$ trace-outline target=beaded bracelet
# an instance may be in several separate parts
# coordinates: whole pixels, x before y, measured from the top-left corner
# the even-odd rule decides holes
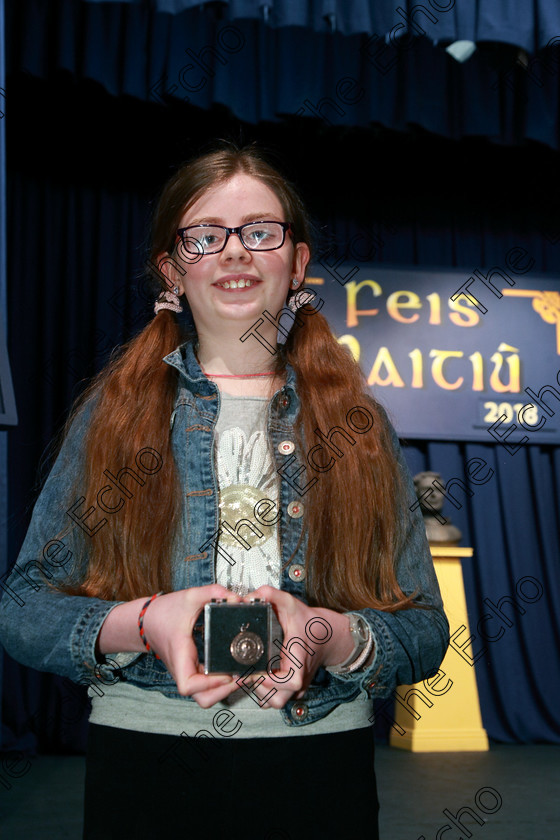
[[[362,667],[369,657],[372,651],[374,642],[373,634],[370,627],[369,629],[369,637],[366,645],[363,651],[353,663],[349,667],[348,665],[347,673],[351,673],[357,670]]]
[[[147,651],[151,651],[151,648],[145,637],[145,633],[143,625],[144,620],[144,616],[149,606],[152,602],[156,598],[164,592],[158,592],[151,596],[144,604],[139,614],[138,620],[138,624],[140,637]],[[157,653],[153,652],[156,659],[160,659]]]

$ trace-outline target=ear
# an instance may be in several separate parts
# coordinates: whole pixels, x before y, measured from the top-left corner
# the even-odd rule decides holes
[[[163,289],[172,290],[175,286],[179,286],[179,295],[185,294],[184,281],[183,279],[186,275],[186,270],[182,267],[177,259],[169,255],[169,252],[162,252],[157,256],[156,261],[151,263],[154,273],[159,280]]]
[[[296,244],[294,251],[294,255],[292,267],[292,275],[299,279],[300,285],[303,283],[305,275],[305,271],[310,259],[310,250],[307,244],[303,242],[300,242]]]

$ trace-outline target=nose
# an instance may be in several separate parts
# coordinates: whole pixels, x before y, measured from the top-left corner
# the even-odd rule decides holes
[[[226,245],[221,254],[222,259],[238,259],[242,257],[250,258],[250,251],[246,249],[241,240],[239,233],[234,233],[229,235]]]

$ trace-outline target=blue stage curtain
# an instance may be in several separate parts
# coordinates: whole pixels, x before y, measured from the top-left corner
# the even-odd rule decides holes
[[[146,320],[146,308],[135,289],[142,272],[141,246],[146,230],[147,202],[139,197],[83,184],[73,186],[48,179],[41,182],[25,177],[12,179],[10,201],[10,240],[13,246],[9,275],[18,281],[11,284],[9,299],[10,328],[23,339],[22,343],[14,334],[10,351],[22,354],[13,367],[20,424],[11,434],[9,542],[10,567],[16,559],[39,487],[48,470],[52,440],[61,427],[70,404],[86,381],[108,360],[108,354]],[[61,678],[23,667],[5,654],[5,727],[1,747],[8,750],[72,752],[84,750],[88,719],[86,691]],[[33,229],[33,258],[26,244]],[[21,470],[26,477],[20,486]]]
[[[6,258],[6,196],[5,125],[4,121],[6,108],[5,99],[5,85],[4,60],[5,56],[4,9],[4,0],[0,0],[0,316],[3,321],[4,333],[7,329]],[[7,448],[7,432],[0,430],[0,577],[8,567],[7,547],[7,530],[5,526],[8,516],[8,488],[7,479],[8,471]],[[2,696],[3,672],[2,656],[0,659],[0,700]],[[0,748],[2,744],[2,709],[0,701]]]
[[[372,10],[374,34],[345,34],[341,28],[319,30],[298,26],[271,27],[263,18],[227,18],[228,4],[206,4],[174,14],[159,13],[146,3],[84,2],[80,0],[53,0],[48,4],[22,0],[9,9],[8,68],[45,78],[58,69],[67,69],[78,79],[93,79],[114,95],[126,94],[156,103],[170,97],[206,110],[214,104],[224,105],[245,122],[275,121],[298,114],[307,119],[322,119],[327,125],[368,126],[378,124],[400,131],[413,124],[451,139],[478,135],[506,145],[532,139],[558,149],[560,86],[560,47],[544,45],[560,43],[560,5],[541,2],[538,16],[527,21],[531,3],[481,3],[473,30],[473,37],[507,41],[512,24],[521,27],[518,43],[531,51],[545,46],[524,70],[515,52],[503,55],[481,48],[464,64],[459,64],[431,41],[454,41],[462,7],[476,4],[458,4],[448,12],[436,12],[437,25],[422,15],[417,21],[414,38],[398,30],[399,38],[385,37],[388,25],[378,23]],[[307,4],[287,3],[280,7],[290,14],[307,9]],[[363,8],[357,3],[344,5],[350,14]],[[498,10],[491,20],[486,19],[494,5]],[[336,4],[337,19],[344,4]],[[510,10],[504,25],[504,8]],[[315,3],[313,10],[327,6]]]
[[[396,31],[399,34],[422,27],[433,41],[465,40],[503,42],[521,46],[531,53],[539,49],[560,33],[560,8],[555,0],[471,0],[426,0],[422,3],[412,0],[401,0],[400,4],[392,0],[339,0],[222,0],[218,4],[191,0],[155,0],[151,5],[157,12],[177,15],[196,8],[201,9],[209,5],[218,6],[225,20],[251,19],[265,22],[272,27],[302,27],[316,32],[337,31],[345,35],[365,34],[385,37],[395,26],[406,25]],[[147,7],[145,0],[82,0],[89,4]]]

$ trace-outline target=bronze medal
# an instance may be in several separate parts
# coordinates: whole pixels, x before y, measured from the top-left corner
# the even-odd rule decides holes
[[[233,638],[230,647],[230,651],[233,658],[236,662],[246,665],[251,665],[257,662],[262,656],[264,652],[264,646],[261,637],[255,633],[246,630],[242,624],[240,633]]]

